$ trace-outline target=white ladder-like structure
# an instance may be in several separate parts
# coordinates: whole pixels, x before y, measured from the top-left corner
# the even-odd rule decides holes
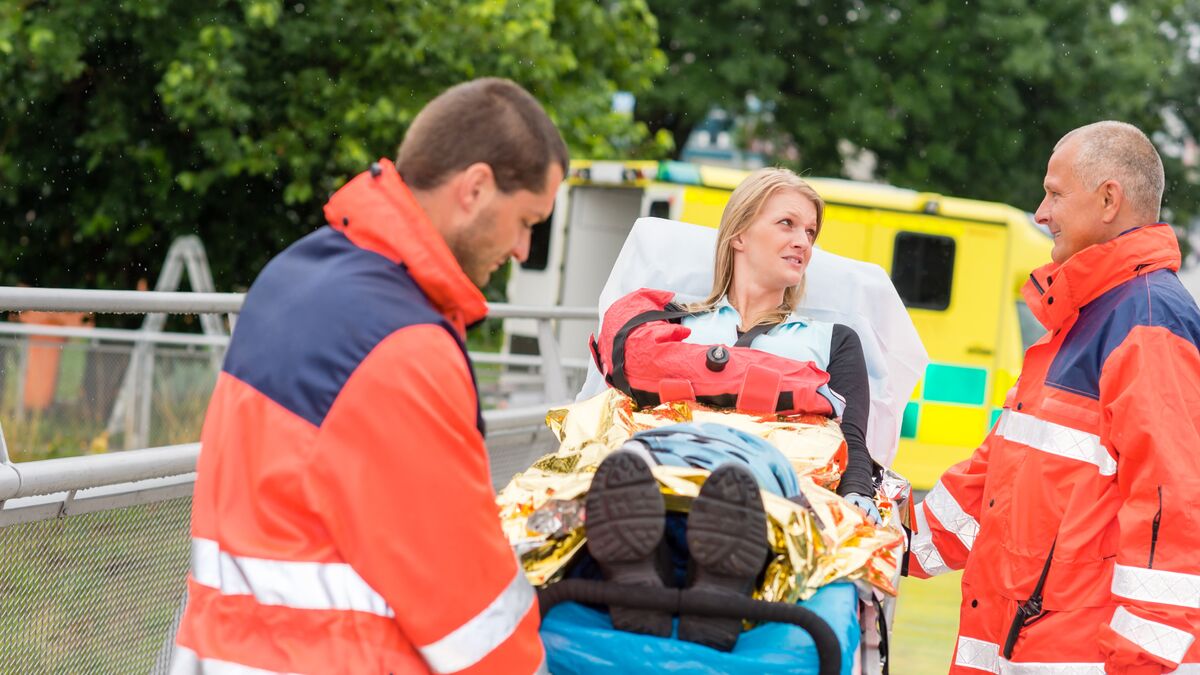
[[[133,350],[105,430],[110,437],[124,430],[124,448],[143,448],[149,445],[154,363],[154,345],[150,340],[137,342]],[[168,250],[162,270],[155,286],[155,291],[176,291],[180,289],[185,271],[192,292],[203,293],[216,292],[204,245],[196,235],[187,235],[175,239]],[[227,336],[234,326],[236,314],[228,314],[229,328],[228,332],[220,315],[199,313],[203,334],[213,336]],[[166,313],[151,313],[146,315],[140,330],[150,334],[163,331],[167,317]],[[218,353],[213,356],[219,361],[222,354]]]

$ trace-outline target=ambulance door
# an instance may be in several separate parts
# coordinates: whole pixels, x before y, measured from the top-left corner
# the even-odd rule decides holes
[[[966,457],[980,443],[997,415],[993,395],[1001,333],[1001,310],[1007,307],[1005,271],[1008,233],[1004,224],[948,218],[920,213],[880,212],[872,244],[879,249],[876,256],[890,262],[888,271],[928,351],[931,361],[905,412],[896,468],[917,485],[930,485],[946,467]]]
[[[637,186],[576,185],[572,190],[569,211],[569,225],[566,231],[561,283],[556,304],[575,307],[596,307],[601,290],[633,224],[643,213],[644,189]],[[581,360],[589,358],[588,338],[596,328],[595,323],[584,321],[562,321],[559,326],[558,335],[563,358]]]
[[[667,184],[651,184],[645,190],[640,213],[644,216],[662,218],[672,220],[680,220],[683,206],[684,192],[683,187]]]
[[[506,291],[507,302],[512,304],[545,307],[553,306],[557,301],[563,273],[563,247],[570,204],[571,185],[565,183],[559,188],[553,211],[549,219],[535,225],[531,237],[530,251],[525,263],[513,263]],[[506,337],[504,348],[505,353],[528,354],[537,354],[537,327],[535,321],[528,319],[506,319],[503,324]]]

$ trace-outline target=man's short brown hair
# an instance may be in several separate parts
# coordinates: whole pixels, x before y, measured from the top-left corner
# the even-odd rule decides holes
[[[506,194],[523,189],[536,193],[544,191],[547,172],[552,162],[558,162],[566,175],[569,158],[567,148],[559,132],[542,107],[525,89],[510,80],[498,78],[481,78],[453,86],[428,103],[412,122],[398,151],[397,168],[402,178],[411,188],[425,190],[437,187],[453,174],[481,161],[492,168],[498,188]]]

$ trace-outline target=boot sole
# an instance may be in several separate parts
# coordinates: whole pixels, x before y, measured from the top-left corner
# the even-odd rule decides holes
[[[758,485],[750,471],[736,464],[724,464],[716,469],[702,486],[699,495],[693,502],[687,524],[687,538],[690,554],[695,566],[695,576],[691,588],[749,598],[768,553],[766,517]],[[684,615],[680,618],[679,639],[703,644],[722,651],[732,650],[742,629],[742,620],[738,618],[701,617]]]
[[[586,498],[585,520],[588,551],[599,565],[607,580],[620,584],[664,587],[655,564],[659,547],[663,539],[666,511],[658,484],[644,460],[632,453],[618,450],[603,461],[594,476]],[[614,628],[625,631],[667,637],[672,632],[672,617],[667,612],[609,607]]]

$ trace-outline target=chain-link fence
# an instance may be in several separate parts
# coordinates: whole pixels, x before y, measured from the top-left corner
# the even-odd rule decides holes
[[[165,501],[0,527],[0,673],[16,675],[43,673],[108,674],[166,672],[169,643],[184,597],[189,556],[190,497],[179,497]]]
[[[0,335],[0,418],[14,462],[192,442],[199,438],[205,410],[219,371],[225,348],[211,345],[181,345]],[[521,407],[544,402],[543,373],[539,365],[500,363],[489,360],[500,355],[482,355],[475,365],[481,403],[485,410]],[[583,368],[565,368],[567,391],[575,392],[583,385]]]
[[[137,488],[145,482],[121,486],[126,491],[112,496],[94,495],[81,503],[86,490],[12,499],[0,510],[0,675],[35,673],[165,673],[184,598],[189,548],[190,496],[178,496],[179,486],[163,500],[151,494],[139,495]],[[552,449],[555,442],[535,411],[493,411],[487,415],[493,429],[487,437],[494,486],[501,486],[540,455]],[[92,458],[98,462],[121,459],[152,451],[137,450]],[[17,466],[52,465],[73,460],[56,459]]]
[[[197,440],[207,403],[216,380],[223,349],[218,347],[122,343],[110,341],[44,337],[0,336],[0,417],[14,462],[105,452],[109,450],[159,446]]]

